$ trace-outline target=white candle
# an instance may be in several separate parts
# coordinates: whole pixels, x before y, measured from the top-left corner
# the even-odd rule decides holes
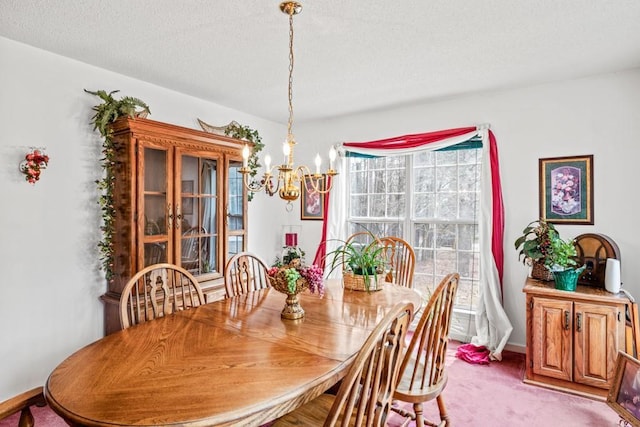
[[[283,145],[283,151],[285,159],[284,164],[288,164],[289,161],[288,156],[289,158],[291,148],[289,144],[285,141]]]
[[[334,165],[334,163],[337,154],[335,148],[331,147],[330,152],[329,150],[330,165],[330,169],[333,169]]]
[[[316,172],[316,174],[320,174],[321,158],[319,154],[317,154],[315,158]]]
[[[271,159],[270,155],[267,154],[264,159],[265,163],[266,174],[267,173],[269,173],[271,165]]]
[[[248,145],[245,144],[243,149],[242,152],[243,162],[243,166],[245,169],[248,165],[248,160],[250,153],[250,151]]]

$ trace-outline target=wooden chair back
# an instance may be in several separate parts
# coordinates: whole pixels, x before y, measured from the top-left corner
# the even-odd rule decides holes
[[[380,244],[379,239],[374,235],[366,231],[361,232],[356,232],[351,235],[345,240],[345,244],[350,244],[359,243],[363,245],[361,246],[366,246],[371,245],[376,243]]]
[[[361,245],[360,248],[367,248],[370,246],[376,246],[372,249],[382,248],[382,243],[378,237],[374,235],[367,231],[357,232],[349,236],[345,241],[345,246],[350,245],[356,246],[357,245]],[[345,265],[345,258],[348,254],[343,253],[342,261],[342,265]]]
[[[225,281],[225,292],[227,298],[243,294],[252,291],[266,288],[270,286],[267,276],[268,266],[260,257],[250,252],[241,252],[234,255],[226,264],[224,277]]]
[[[205,227],[191,227],[182,234],[181,247],[181,266],[188,270],[197,270],[202,267],[200,265],[200,260],[208,254],[208,248],[209,238],[201,237],[207,233]]]
[[[415,267],[415,253],[410,244],[401,238],[388,236],[380,239],[384,247],[385,255],[388,271],[385,278],[386,281],[410,288],[413,288],[413,279]]]
[[[422,410],[422,404],[437,397],[441,418],[448,426],[448,420],[445,407],[440,393],[445,387],[447,380],[445,368],[445,359],[449,337],[450,325],[459,279],[459,273],[451,273],[442,280],[430,298],[419,320],[404,357],[400,370],[400,380],[393,399],[413,403],[414,414],[409,415],[416,418],[416,425],[423,425]],[[403,416],[408,415],[399,411]]]
[[[406,334],[413,315],[413,305],[409,303],[398,303],[380,322],[370,334],[352,363],[335,396],[325,393],[277,420],[272,427],[312,426],[324,423],[325,427],[341,426],[376,427],[386,426],[387,417],[391,409],[393,393],[398,380],[400,365],[404,351]]]
[[[413,315],[413,305],[409,303],[399,303],[391,310],[372,332],[364,344],[343,380],[324,424],[326,426],[346,425],[365,426],[384,426],[392,404],[392,397],[398,381],[400,364],[404,353],[405,337]]]
[[[144,243],[145,259],[145,266],[148,266],[154,264],[162,263],[166,262],[166,248],[165,244],[157,243]]]
[[[204,304],[205,300],[201,287],[195,277],[185,269],[177,265],[166,263],[161,263],[148,266],[136,273],[128,282],[123,289],[120,300],[120,314],[121,328],[125,329],[133,325]]]
[[[35,424],[34,418],[31,412],[31,407],[34,405],[41,407],[47,405],[43,395],[43,387],[40,386],[11,398],[0,403],[0,421],[10,416],[20,412],[20,417],[18,423],[18,427],[33,427]]]

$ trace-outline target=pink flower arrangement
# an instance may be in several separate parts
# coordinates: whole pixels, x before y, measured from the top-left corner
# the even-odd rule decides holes
[[[42,149],[33,149],[28,153],[26,154],[25,158],[20,165],[20,170],[25,176],[25,180],[33,185],[38,180],[42,169],[46,169],[49,159],[48,155],[46,155]]]

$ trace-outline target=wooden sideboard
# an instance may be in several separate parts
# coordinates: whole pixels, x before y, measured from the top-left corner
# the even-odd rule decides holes
[[[625,310],[630,301],[623,293],[613,294],[603,288],[578,285],[575,292],[556,290],[554,282],[546,282],[528,278],[523,289],[526,296],[526,365],[524,382],[601,400],[605,400],[613,379],[616,359],[618,351],[625,351]]]

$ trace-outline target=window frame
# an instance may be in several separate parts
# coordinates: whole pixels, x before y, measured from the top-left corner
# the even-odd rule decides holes
[[[381,228],[386,234],[390,224],[397,224],[398,236],[406,240],[413,246],[417,256],[421,250],[431,250],[433,257],[433,266],[430,274],[420,273],[417,264],[414,281],[423,279],[428,282],[427,286],[429,290],[435,289],[439,282],[446,274],[439,274],[436,269],[437,253],[444,253],[446,249],[437,247],[435,241],[430,248],[419,248],[415,246],[416,230],[422,225],[432,225],[436,227],[440,225],[452,225],[456,227],[453,253],[455,258],[456,269],[459,270],[460,260],[460,254],[469,254],[467,259],[472,260],[470,264],[471,268],[467,275],[460,278],[472,289],[465,303],[459,303],[463,296],[459,293],[454,309],[459,312],[474,313],[477,307],[478,297],[477,293],[480,286],[480,274],[481,256],[479,242],[480,211],[482,156],[482,146],[472,146],[466,145],[450,149],[432,151],[435,155],[439,151],[476,150],[474,164],[478,166],[475,175],[474,191],[475,195],[474,201],[475,205],[474,217],[470,220],[465,218],[445,219],[434,217],[416,218],[415,213],[415,199],[413,195],[415,191],[415,157],[421,153],[413,153],[401,155],[405,158],[404,172],[405,176],[405,196],[404,215],[398,216],[352,216],[352,179],[348,180],[346,191],[346,208],[347,234],[363,230],[359,224],[376,224],[378,227],[366,227],[379,230],[371,230],[377,235]],[[467,248],[460,248],[459,240],[460,236],[458,226],[472,226],[473,233],[470,244]],[[458,215],[460,208],[460,171],[456,169],[457,185],[456,194]],[[353,169],[352,159],[348,158],[346,164],[348,176],[352,177]],[[457,168],[466,163],[461,163],[458,155],[455,164]],[[439,164],[434,160],[433,168],[437,168]],[[358,194],[371,194],[368,187],[367,192]],[[388,170],[385,164],[384,171]],[[389,204],[387,199],[384,204]],[[366,213],[370,212],[369,206]],[[367,187],[372,184],[368,182]]]

